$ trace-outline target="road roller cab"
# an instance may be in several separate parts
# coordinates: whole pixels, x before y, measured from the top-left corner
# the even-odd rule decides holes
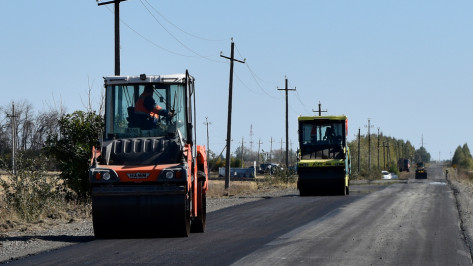
[[[194,144],[196,132],[193,120],[195,116],[195,101],[194,78],[187,74],[151,76],[144,75],[136,76],[121,76],[105,77],[105,126],[102,141],[93,149],[89,175],[92,199],[92,212],[95,237],[129,237],[178,236],[187,236],[191,232],[205,232],[206,196],[208,178],[205,148]]]

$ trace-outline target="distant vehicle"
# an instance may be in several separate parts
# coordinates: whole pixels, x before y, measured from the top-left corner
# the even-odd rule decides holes
[[[387,171],[383,171],[381,172],[382,174],[382,178],[388,180],[393,179],[393,178],[392,174]]]
[[[325,195],[345,195],[349,194],[349,179],[351,172],[351,161],[349,150],[346,139],[348,127],[348,118],[344,116],[302,116],[298,117],[299,131],[299,145],[297,169],[298,177],[297,186],[301,196],[322,194]]]
[[[423,162],[418,162],[415,174],[415,179],[427,179],[427,172],[425,168],[425,166]]]
[[[281,170],[283,169],[281,168],[279,164],[271,163],[262,163],[264,164],[260,164],[258,171],[259,174],[263,174],[267,173],[274,174],[278,169]]]
[[[405,171],[409,172],[410,170],[410,160],[405,158],[400,158],[398,161],[397,166],[398,164],[398,168],[400,172]]]
[[[248,168],[230,168],[230,176],[233,178],[255,178],[255,171],[254,167],[250,167]],[[226,168],[224,167],[219,167],[219,177],[225,177],[225,172]]]

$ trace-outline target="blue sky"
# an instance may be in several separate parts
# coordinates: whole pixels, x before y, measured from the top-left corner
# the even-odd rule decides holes
[[[247,1],[181,1],[129,0],[121,3],[121,75],[183,73],[187,68],[196,79],[198,143],[205,144],[205,116],[210,122],[210,148],[219,154],[225,144],[227,116],[229,65],[219,54],[230,55],[230,38],[234,38],[237,58],[246,58],[247,64],[235,64],[233,111],[232,150],[239,146],[243,136],[245,147],[249,147],[251,124],[254,151],[260,138],[263,150],[268,151],[271,137],[276,141],[272,146],[279,149],[281,138],[285,138],[285,111],[284,92],[276,90],[284,87],[285,75],[289,80],[289,85],[298,91],[289,93],[289,133],[293,149],[297,148],[297,115],[310,115],[320,101],[330,115],[346,114],[349,118],[349,138],[353,139],[359,127],[366,135],[367,118],[371,119],[374,132],[379,128],[386,135],[410,141],[418,148],[423,134],[425,146],[434,159],[447,159],[457,146],[467,142],[471,148],[473,127],[469,120],[472,113],[473,85],[473,1],[402,0],[364,1]],[[0,106],[7,106],[13,101],[28,100],[38,112],[60,103],[70,112],[84,108],[88,87],[92,88],[94,99],[99,100],[104,76],[114,74],[113,6],[97,6],[96,1],[34,1],[16,0],[2,2],[0,13],[0,72],[2,92]]]

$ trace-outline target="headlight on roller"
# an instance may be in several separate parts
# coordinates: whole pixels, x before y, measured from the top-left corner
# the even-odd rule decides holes
[[[106,172],[102,175],[103,180],[107,180],[106,181],[110,180],[111,176],[110,173]]]
[[[120,180],[118,180],[118,175],[111,169],[98,168],[94,168],[89,170],[89,179],[91,183],[111,182],[115,182]]]
[[[169,180],[173,178],[174,177],[174,173],[171,171],[167,171],[165,175],[166,179],[170,179]]]

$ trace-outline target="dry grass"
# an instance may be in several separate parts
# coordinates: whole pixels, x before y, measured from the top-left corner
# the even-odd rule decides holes
[[[253,193],[264,192],[271,190],[290,189],[296,189],[296,178],[292,177],[287,183],[285,178],[280,178],[273,176],[266,175],[266,176],[261,175],[256,177],[255,179],[242,181],[235,181],[231,180],[229,190],[225,190],[225,180],[209,180],[209,189],[206,196],[214,198],[229,196],[235,196],[248,195]]]
[[[227,192],[225,188],[225,180],[209,180],[209,188],[207,194],[208,197],[215,198],[226,196],[230,196],[246,194],[253,192],[259,189],[256,181],[230,181],[230,186]]]
[[[462,184],[471,188],[473,188],[473,171],[465,171],[460,169],[448,168],[447,168],[449,173],[448,175],[450,179],[456,180],[458,182]]]

